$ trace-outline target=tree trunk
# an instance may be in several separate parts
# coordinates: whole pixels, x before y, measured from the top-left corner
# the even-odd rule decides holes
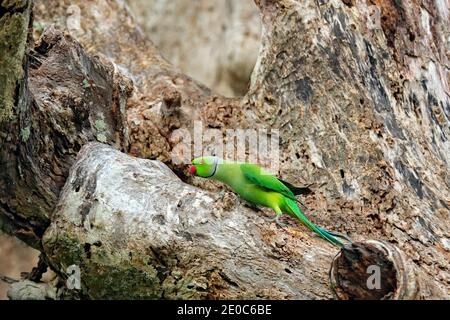
[[[63,190],[52,221],[44,236],[44,250],[52,262],[57,263],[58,270],[65,270],[71,265],[79,265],[83,285],[91,298],[163,298],[167,299],[232,298],[250,298],[295,299],[332,298],[328,285],[327,269],[333,256],[333,248],[327,245],[320,247],[320,240],[311,238],[293,225],[284,232],[268,222],[258,213],[240,203],[234,195],[228,193],[222,196],[199,189],[184,183],[160,162],[144,160],[130,157],[99,144],[89,144],[82,149]],[[317,250],[311,250],[317,244]]]
[[[127,2],[135,14],[138,22],[145,33],[151,35],[151,39],[163,56],[187,74],[206,85],[215,92],[228,96],[238,96],[247,93],[249,79],[259,51],[261,27],[258,9],[253,1],[219,0],[201,0],[197,1],[185,0],[168,1],[164,0],[132,0]]]
[[[28,132],[25,125],[27,120],[24,114],[28,106],[27,95],[27,65],[25,56],[27,48],[28,30],[31,20],[31,1],[19,1],[0,4],[0,54],[1,58],[0,63],[0,182],[0,225],[2,229],[19,237],[29,239],[28,242],[37,245],[45,227],[35,232],[30,226],[33,222],[27,222],[25,217],[19,217],[16,212],[17,202],[16,197],[10,195],[18,189],[17,184],[20,179],[20,168],[16,154],[21,134],[23,139],[28,137]]]
[[[131,90],[131,84],[114,70],[114,66],[108,61],[86,55],[81,46],[69,37],[50,29],[41,39],[34,49],[27,52],[28,58],[24,59],[27,32],[30,13],[30,3],[25,0],[26,6],[23,13],[17,8],[12,8],[12,19],[17,15],[28,14],[28,18],[20,25],[4,33],[5,40],[13,34],[22,34],[21,43],[11,43],[12,47],[19,48],[15,64],[20,66],[23,59],[26,72],[24,73],[17,66],[15,73],[4,73],[8,76],[13,75],[19,80],[21,74],[26,74],[23,80],[16,83],[6,78],[6,83],[11,83],[9,91],[15,94],[16,106],[10,107],[7,103],[4,115],[11,114],[2,126],[1,187],[0,199],[2,224],[8,232],[17,236],[35,248],[40,249],[40,240],[50,221],[50,217],[75,156],[83,144],[91,140],[114,144],[119,149],[126,150],[128,142],[125,108],[126,99]],[[10,14],[6,13],[3,18],[7,19]]]
[[[6,111],[21,122],[8,121],[1,127],[2,139],[0,196],[2,227],[43,251],[50,266],[64,279],[68,268],[72,264],[81,268],[82,294],[91,298],[333,298],[355,299],[380,298],[448,298],[450,234],[447,222],[450,214],[449,153],[450,100],[449,96],[448,5],[440,2],[410,3],[406,1],[320,1],[258,0],[263,26],[262,46],[248,92],[241,100],[217,96],[170,65],[144,37],[121,1],[74,1],[54,0],[35,3],[35,18],[42,24],[56,23],[56,29],[67,30],[67,34],[48,28],[24,65],[29,76],[21,77],[17,61],[23,61],[23,50],[5,53],[16,62],[13,79],[5,80]],[[217,190],[217,185],[187,178],[185,165],[174,162],[171,156],[178,146],[174,134],[180,129],[191,129],[195,120],[222,133],[231,128],[276,128],[280,136],[281,178],[308,184],[313,192],[305,197],[309,217],[318,225],[348,234],[358,242],[347,246],[333,260],[336,250],[288,219],[289,225],[282,229],[262,218],[265,212],[250,210],[229,192],[220,197],[182,182],[160,162],[133,158],[121,153],[163,161],[186,182]],[[368,267],[374,264],[383,269],[382,288],[372,291],[365,286]],[[119,152],[100,144],[84,144],[95,140],[110,144]],[[28,17],[20,25],[26,35]],[[135,88],[131,97],[131,83],[122,73],[132,80]],[[18,40],[25,48],[25,35]]]

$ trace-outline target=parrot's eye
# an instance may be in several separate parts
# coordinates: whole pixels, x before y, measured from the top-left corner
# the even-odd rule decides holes
[[[202,159],[200,162],[200,164],[204,164],[206,162]]]

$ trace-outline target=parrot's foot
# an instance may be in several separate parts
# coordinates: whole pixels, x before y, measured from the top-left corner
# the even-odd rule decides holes
[[[281,227],[286,227],[286,224],[280,221],[280,219],[281,215],[277,214],[276,215],[274,218],[270,218],[269,220],[270,222],[274,222]]]

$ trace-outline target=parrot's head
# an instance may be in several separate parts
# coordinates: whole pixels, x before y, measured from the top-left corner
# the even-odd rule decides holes
[[[206,178],[212,177],[216,172],[218,164],[220,159],[218,157],[214,156],[205,156],[207,157],[202,157],[196,158],[192,160],[192,165],[189,170],[190,174],[193,176],[197,176],[201,177]]]

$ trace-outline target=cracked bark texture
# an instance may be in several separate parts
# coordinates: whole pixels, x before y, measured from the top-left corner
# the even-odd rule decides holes
[[[211,193],[182,182],[169,168],[160,162],[130,157],[101,144],[93,143],[83,147],[62,192],[51,224],[43,238],[44,250],[57,269],[62,270],[73,264],[80,265],[83,288],[90,298],[142,298],[189,299],[247,298],[300,299],[328,298],[332,296],[327,284],[329,275],[319,266],[328,266],[332,258],[333,247],[320,245],[321,240],[312,238],[297,228],[290,228],[281,232],[276,225],[268,223],[263,216],[244,206],[234,195]],[[316,245],[317,250],[309,250]]]
[[[25,60],[26,75],[19,86],[15,98],[18,102],[13,111],[13,118],[5,123],[1,130],[5,132],[2,138],[0,207],[3,229],[39,249],[41,236],[50,222],[50,216],[73,161],[81,146],[88,141],[93,140],[113,144],[119,149],[126,150],[128,143],[128,128],[126,124],[125,105],[128,96],[131,92],[131,81],[116,72],[112,63],[97,57],[87,55],[78,42],[50,27],[32,50],[27,50]],[[27,24],[23,30],[29,30]]]
[[[187,182],[198,183],[185,178],[185,166],[173,163],[169,155],[177,142],[170,139],[176,129],[191,127],[195,119],[223,131],[227,128],[276,128],[280,130],[281,163],[280,177],[291,182],[310,184],[313,191],[305,199],[310,219],[326,228],[346,233],[356,240],[377,239],[388,241],[401,251],[414,273],[418,290],[411,298],[448,298],[450,276],[449,271],[449,127],[449,5],[441,1],[327,1],[261,0],[256,2],[260,10],[263,29],[262,46],[247,94],[241,99],[230,99],[216,95],[169,64],[144,36],[121,1],[52,1],[35,2],[35,15],[37,23],[66,31],[64,35],[52,30],[49,34],[77,45],[75,39],[83,45],[81,52],[92,62],[93,56],[132,79],[135,89],[126,106],[128,142],[116,147],[134,156],[162,160]],[[107,148],[90,144],[80,154],[60,197],[37,194],[31,205],[48,198],[48,208],[42,216],[53,220],[45,235],[44,250],[52,267],[64,278],[67,265],[78,262],[84,271],[83,290],[90,297],[154,298],[158,297],[223,298],[333,298],[328,282],[328,270],[336,250],[292,222],[284,230],[262,220],[263,212],[252,212],[228,193],[211,208],[199,203],[216,201],[210,193],[182,183],[160,163],[132,158]],[[54,168],[61,168],[61,180],[55,179],[53,195],[59,194],[75,152],[63,162],[55,162]],[[117,184],[112,183],[104,173],[106,162],[114,169]],[[48,109],[66,111],[64,102],[57,100]],[[86,133],[94,137],[81,140],[80,147],[96,136],[91,124]],[[380,27],[371,21],[374,10],[380,12]],[[196,201],[190,207],[172,208],[175,203]],[[114,201],[116,197],[130,201],[131,207]],[[20,206],[15,208],[14,216],[27,214]],[[217,255],[208,254],[207,245],[211,243]],[[193,193],[181,199],[179,190]],[[39,68],[45,68],[51,60],[44,59]],[[263,249],[256,253],[251,250],[253,244]],[[157,195],[143,200],[146,193]],[[218,187],[203,183],[205,187],[213,189]],[[50,214],[58,201],[55,215]],[[108,112],[109,102],[102,110]]]
[[[420,266],[421,278],[428,279],[421,292],[426,296],[448,297],[449,279],[449,217],[450,213],[449,156],[449,47],[448,5],[443,2],[376,1],[372,2],[310,1],[258,1],[263,21],[263,48],[254,74],[251,88],[243,103],[246,115],[256,122],[280,128],[285,164],[280,171],[291,172],[288,177],[299,177],[322,186],[313,196],[315,206],[321,214],[316,221],[323,225],[332,225],[357,237],[386,239],[396,244]],[[370,28],[370,9],[380,10],[380,27]]]

